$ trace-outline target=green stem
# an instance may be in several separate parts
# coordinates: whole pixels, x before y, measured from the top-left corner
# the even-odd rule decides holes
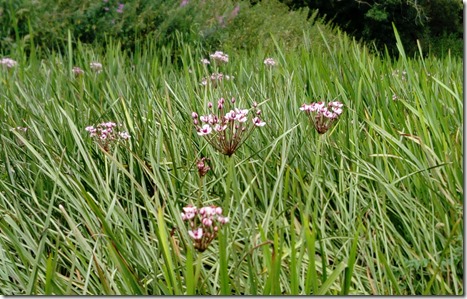
[[[226,183],[225,198],[224,202],[223,209],[225,209],[230,205],[232,204],[232,198],[236,195],[234,191],[232,195],[232,189],[234,184],[235,172],[235,162],[233,157],[231,156],[232,157],[228,157],[228,171],[226,179]]]
[[[202,253],[198,252],[197,255],[197,260],[196,264],[194,280],[195,284],[195,290],[197,286],[196,285],[199,280],[200,282],[200,277],[202,265]]]
[[[197,207],[202,207],[203,202],[202,199],[202,195],[204,187],[203,182],[203,177],[200,176],[198,182],[199,186],[198,193]]]
[[[324,135],[320,134],[317,141],[317,145],[315,153],[315,158],[314,169],[312,177],[310,184],[309,195],[307,199],[305,210],[305,215],[309,215],[312,200],[314,202],[313,217],[313,223],[316,223],[317,219],[318,202],[318,198],[314,194],[316,184],[319,184],[318,176],[321,171],[322,159],[323,155],[322,154],[322,144],[325,137]]]

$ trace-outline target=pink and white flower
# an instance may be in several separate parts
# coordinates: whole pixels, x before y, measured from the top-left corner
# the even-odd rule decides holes
[[[340,116],[343,112],[343,105],[340,101],[335,101],[329,102],[326,106],[326,102],[321,101],[308,104],[305,103],[301,105],[300,110],[305,112],[310,118],[315,128],[319,134],[323,134],[329,130],[337,121]]]
[[[264,64],[267,66],[275,66],[276,64],[275,60],[272,58],[267,58],[264,60]]]
[[[201,228],[196,229],[198,230],[189,230],[188,233],[192,239],[193,238],[195,240],[200,240],[203,236],[203,229]]]
[[[205,251],[213,240],[217,237],[218,232],[221,227],[230,221],[227,217],[222,216],[222,208],[213,205],[209,206],[205,206],[198,209],[195,207],[190,205],[183,208],[183,212],[181,214],[182,220],[186,222],[189,228],[188,230],[188,234],[193,242],[194,248],[201,252]]]
[[[229,56],[221,51],[217,51],[213,54],[210,54],[210,57],[216,61],[223,62],[223,63],[227,63],[229,60]]]
[[[208,124],[204,124],[202,128],[199,128],[198,133],[197,131],[198,135],[203,136],[210,134],[212,131],[212,129],[210,125]]]
[[[192,118],[198,135],[202,136],[211,135],[205,139],[218,151],[226,155],[231,156],[250,135],[250,132],[255,128],[264,126],[266,123],[259,118],[261,112],[258,108],[255,102],[253,108],[256,109],[255,115],[252,120],[252,122],[248,122],[250,110],[234,107],[230,110],[226,109],[236,104],[237,100],[234,98],[227,102],[224,98],[220,98],[217,103],[217,109],[213,109],[212,101],[208,103],[208,108],[212,113],[200,116],[199,120],[204,123],[201,127],[198,123],[197,112],[192,112]]]

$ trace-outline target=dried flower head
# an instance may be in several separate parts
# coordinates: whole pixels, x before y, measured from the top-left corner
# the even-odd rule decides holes
[[[210,169],[211,169],[209,165],[208,165],[206,161],[209,160],[208,158],[204,157],[199,160],[198,159],[197,165],[198,173],[200,177],[201,177],[205,176]]]
[[[229,222],[229,218],[222,216],[222,208],[218,207],[214,205],[201,207],[200,209],[190,205],[183,208],[183,212],[181,214],[182,220],[188,223],[188,233],[193,242],[195,249],[201,252],[204,252],[216,237],[218,232],[221,227]]]
[[[226,106],[233,106],[235,103],[235,97],[228,101],[223,98],[218,100],[217,107],[213,107],[212,103],[208,103],[208,107],[211,113],[199,116],[196,112],[192,112],[192,118],[198,135],[203,137],[217,150],[223,154],[230,156],[234,154],[236,150],[240,147],[251,134],[253,129],[264,126],[266,123],[260,119],[261,110],[256,109],[256,102],[252,107],[256,110],[254,118],[249,119],[250,110],[237,108],[226,109]]]
[[[329,130],[337,121],[343,111],[343,105],[341,102],[337,101],[330,102],[327,104],[321,101],[319,102],[314,102],[310,104],[303,104],[299,109],[307,114],[310,118],[319,134],[323,134]]]

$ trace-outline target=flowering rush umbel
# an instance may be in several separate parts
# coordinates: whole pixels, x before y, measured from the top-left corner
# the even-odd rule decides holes
[[[89,136],[95,140],[105,151],[109,151],[111,145],[117,143],[115,142],[127,140],[131,137],[126,131],[120,131],[116,129],[117,124],[113,122],[104,122],[94,126],[89,126],[84,129],[89,132]]]
[[[10,58],[4,58],[0,59],[0,65],[2,65],[8,69],[15,67],[17,65],[17,61],[14,60]]]
[[[209,56],[215,61],[223,63],[227,63],[229,60],[228,54],[226,54],[221,51],[217,51]]]
[[[221,73],[214,73],[210,75],[212,76],[205,78],[207,77],[202,78],[201,85],[206,86],[209,84],[210,84],[215,88],[224,80],[230,80],[231,78],[232,77],[228,75],[224,75]]]
[[[210,244],[217,236],[219,229],[229,221],[228,217],[222,216],[222,208],[218,207],[214,205],[210,206],[206,206],[199,208],[190,205],[183,208],[183,212],[181,214],[182,220],[188,223],[188,233],[193,242],[194,246],[198,251],[203,252],[207,249]]]
[[[267,58],[264,60],[264,64],[267,66],[275,66],[276,64],[275,60],[272,58]]]
[[[91,62],[90,64],[90,68],[97,73],[100,73],[102,70],[102,64],[98,62]]]
[[[307,114],[310,118],[319,134],[324,134],[336,123],[343,111],[343,104],[338,101],[332,101],[327,104],[321,101],[319,102],[314,102],[310,104],[303,104],[299,109]]]
[[[72,68],[72,71],[75,76],[79,76],[84,74],[84,69],[83,71],[80,67],[76,67],[76,66]]]
[[[261,110],[257,109],[256,101],[253,105],[254,115],[250,119],[250,110],[240,108],[226,109],[226,104],[235,105],[235,97],[228,101],[223,98],[219,98],[216,108],[210,101],[207,106],[212,112],[208,114],[199,116],[196,112],[192,112],[192,118],[198,135],[203,137],[217,150],[223,154],[229,156],[233,155],[237,149],[241,146],[250,135],[255,128],[264,126],[266,123],[260,118],[261,114]]]

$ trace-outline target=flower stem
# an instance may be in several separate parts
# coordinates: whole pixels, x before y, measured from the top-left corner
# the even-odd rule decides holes
[[[317,221],[318,203],[319,203],[318,198],[315,194],[315,188],[318,183],[319,185],[319,173],[322,172],[322,164],[323,160],[322,147],[324,141],[325,135],[320,133],[317,142],[317,147],[315,153],[315,158],[314,169],[311,183],[310,184],[309,194],[306,205],[305,211],[305,215],[309,215],[311,204],[312,199],[314,204],[312,223],[317,225]]]
[[[199,178],[198,182],[199,186],[198,195],[197,206],[200,207],[202,206],[202,195],[204,187],[203,182],[203,177],[201,176],[199,176]]]
[[[199,281],[200,280],[200,276],[202,265],[202,254],[203,253],[199,252],[197,254],[197,260],[195,268],[195,274],[194,278],[195,284],[195,288],[196,290],[196,285]]]
[[[232,198],[236,194],[232,194],[232,188],[234,183],[235,173],[235,163],[234,158],[231,156],[227,158],[228,160],[228,170],[226,180],[226,184],[225,197],[224,202],[223,209],[225,209],[231,204]]]

